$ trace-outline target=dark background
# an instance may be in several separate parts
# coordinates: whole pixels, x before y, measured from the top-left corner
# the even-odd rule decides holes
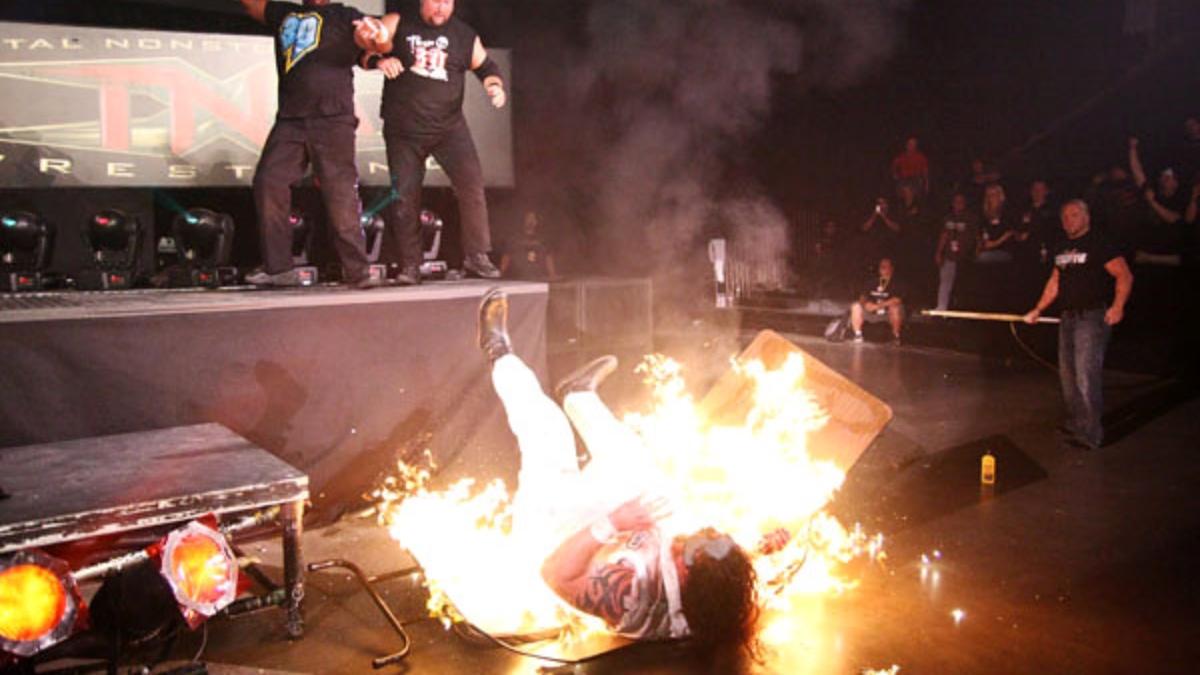
[[[935,190],[932,212],[942,211],[945,191],[966,172],[970,157],[983,156],[1003,170],[1010,196],[1023,193],[1021,182],[1035,175],[1049,177],[1060,198],[1079,193],[1092,173],[1123,160],[1126,135],[1140,135],[1149,166],[1157,166],[1182,135],[1183,118],[1200,112],[1200,63],[1195,59],[1200,13],[1189,0],[1160,0],[1151,31],[1128,32],[1127,16],[1147,0],[1090,0],[983,2],[878,0],[849,3],[809,0],[642,3],[627,1],[459,0],[458,15],[476,27],[486,44],[514,49],[513,94],[517,189],[492,194],[494,230],[502,240],[525,208],[538,208],[563,254],[577,271],[644,272],[678,265],[680,249],[692,254],[705,233],[739,227],[728,205],[752,200],[789,228],[804,214],[829,214],[849,223],[869,211],[875,195],[888,189],[887,165],[908,135],[917,134],[931,160]],[[45,0],[3,3],[0,19],[163,29],[247,33],[260,31],[235,2]]]

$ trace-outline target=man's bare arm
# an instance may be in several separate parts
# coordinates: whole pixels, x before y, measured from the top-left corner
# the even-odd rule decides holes
[[[499,74],[499,69],[495,62],[490,60],[481,40],[477,36],[474,43],[470,67],[476,74],[481,76],[481,82],[493,106],[497,108],[504,107],[506,100],[506,95],[503,78]]]
[[[1184,215],[1168,208],[1160,203],[1155,196],[1148,196],[1148,202],[1150,206],[1155,212],[1165,223],[1172,224],[1176,224]]]
[[[368,53],[379,54],[386,54],[392,51],[392,39],[393,33],[391,29],[387,28],[385,23],[376,17],[366,16],[353,22],[355,43],[360,49]]]
[[[1135,137],[1130,137],[1128,141],[1128,154],[1130,170],[1133,176],[1136,185],[1141,188],[1147,183],[1147,177],[1140,157],[1139,148],[1139,140]]]
[[[1028,323],[1035,323],[1043,311],[1052,304],[1057,297],[1059,286],[1059,271],[1056,267],[1052,272],[1034,309],[1024,315],[1024,320]]]
[[[634,570],[624,564],[599,565],[591,569],[593,559],[602,545],[592,534],[589,528],[585,528],[568,538],[545,561],[541,570],[542,577],[557,595],[579,610],[601,618],[612,625],[618,624],[624,612],[625,599],[633,590]]]
[[[1105,319],[1109,325],[1115,325],[1123,319],[1123,309],[1131,292],[1133,281],[1133,275],[1124,258],[1119,256],[1105,263],[1105,270],[1115,278],[1115,289],[1113,302],[1106,312]]]

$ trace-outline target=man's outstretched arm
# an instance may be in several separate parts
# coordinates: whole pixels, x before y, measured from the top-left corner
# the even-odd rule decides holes
[[[503,80],[499,66],[488,55],[480,39],[476,37],[473,49],[471,64],[471,69],[481,81],[494,107],[499,108],[504,107],[506,100],[506,94]]]
[[[1036,323],[1042,312],[1046,310],[1057,298],[1059,290],[1059,271],[1056,267],[1052,271],[1045,285],[1041,296],[1033,309],[1025,314],[1023,318],[1026,323],[1032,324]]]
[[[267,0],[240,0],[246,13],[252,18],[261,23],[265,23],[265,11]]]
[[[354,37],[356,45],[365,52],[377,54],[386,54],[392,51],[392,40],[393,30],[388,28],[386,22],[374,16],[365,16],[353,22],[355,30]]]
[[[592,561],[603,545],[615,537],[618,532],[648,529],[667,512],[665,500],[645,501],[639,498],[622,504],[607,517],[567,538],[546,560],[541,569],[541,575],[554,592],[573,606],[585,612],[602,618],[611,625],[616,625],[624,613],[625,599],[633,592],[634,570],[626,564],[620,563],[593,566]]]

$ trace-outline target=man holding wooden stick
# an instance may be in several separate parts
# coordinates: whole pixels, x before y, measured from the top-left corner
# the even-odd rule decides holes
[[[1066,239],[1058,244],[1054,260],[1054,268],[1035,307],[1023,316],[1026,323],[1036,323],[1044,310],[1057,300],[1061,311],[1058,358],[1060,378],[1067,411],[1066,431],[1068,442],[1089,449],[1098,449],[1103,441],[1102,414],[1102,375],[1104,356],[1112,326],[1120,322],[1132,287],[1133,275],[1118,248],[1102,233],[1091,230],[1088,205],[1082,200],[1072,200],[1062,206],[1060,214]]]

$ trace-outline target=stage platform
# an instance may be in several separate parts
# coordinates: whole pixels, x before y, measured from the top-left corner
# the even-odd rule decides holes
[[[899,666],[899,673],[1190,673],[1200,653],[1195,616],[1200,594],[1193,570],[1200,543],[1200,467],[1194,459],[1200,399],[1167,381],[1109,374],[1106,384],[1112,444],[1094,453],[1063,446],[1054,437],[1060,410],[1056,375],[1029,361],[1006,367],[949,351],[870,344],[829,344],[820,339],[791,335],[802,348],[888,402],[896,413],[891,425],[855,466],[834,506],[840,517],[886,534],[886,564],[857,568],[858,587],[842,594],[817,597],[788,613],[792,624],[756,672],[795,675],[848,674]],[[328,572],[309,575],[306,602],[307,634],[302,641],[287,642],[275,614],[211,622],[202,658],[212,673],[370,673],[370,659],[398,650],[401,642],[346,573]],[[411,577],[383,580],[377,586],[413,638],[411,654],[394,672],[496,675],[548,673],[688,674],[705,671],[670,647],[644,646],[621,650],[580,667],[558,666],[465,641],[424,615],[424,593]],[[308,560],[349,556],[374,575],[404,568],[412,562],[372,519],[348,518],[334,525],[306,531],[303,546]],[[699,323],[674,343],[714,345],[708,359],[722,364],[740,345],[726,345],[724,332]],[[979,457],[986,448],[997,454],[997,485],[990,495],[979,490]],[[191,659],[203,639],[199,632],[183,637],[174,658]],[[272,560],[276,542],[264,541],[248,548]]]
[[[510,325],[516,352],[546,380],[546,284],[465,280],[358,292],[333,285],[291,289],[148,290],[0,295],[0,448],[212,422],[223,425],[307,474],[318,518],[362,507],[361,492],[398,457],[413,457],[430,449],[447,480],[466,474],[515,479],[515,445],[489,384],[487,365],[476,344],[477,305],[485,290],[499,284],[510,295]]]

